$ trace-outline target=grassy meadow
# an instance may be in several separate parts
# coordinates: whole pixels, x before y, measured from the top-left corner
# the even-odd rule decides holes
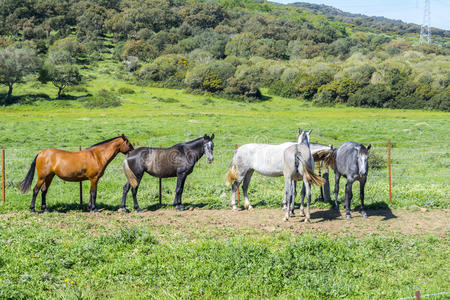
[[[75,151],[79,146],[86,147],[121,133],[125,133],[135,147],[151,145],[165,147],[215,132],[214,164],[209,165],[203,157],[186,181],[183,204],[198,209],[229,209],[229,188],[224,185],[224,177],[234,152],[234,146],[252,142],[273,143],[295,140],[298,127],[312,130],[312,141],[337,146],[348,140],[372,145],[379,167],[371,170],[366,188],[366,205],[371,209],[408,209],[413,205],[431,209],[447,210],[450,206],[448,179],[450,175],[450,114],[433,111],[366,109],[342,106],[316,107],[307,102],[271,96],[262,102],[245,103],[203,95],[192,95],[180,90],[140,86],[116,78],[107,63],[83,70],[89,79],[83,90],[67,92],[73,97],[55,101],[56,88],[34,82],[16,86],[14,93],[21,103],[0,108],[0,148],[6,149],[6,166],[7,178],[6,203],[0,205],[0,298],[126,299],[135,298],[284,298],[396,298],[413,296],[417,285],[430,292],[450,292],[448,229],[439,235],[404,235],[386,232],[355,236],[350,232],[340,237],[308,229],[301,235],[291,235],[288,229],[269,233],[224,230],[210,234],[195,226],[183,228],[176,235],[170,225],[158,227],[134,212],[130,222],[116,217],[125,178],[121,170],[123,155],[119,153],[99,183],[97,203],[104,211],[97,215],[81,213],[88,201],[88,183],[84,183],[84,206],[79,206],[79,185],[54,179],[47,196],[49,214],[32,215],[28,213],[32,193],[22,195],[18,188],[36,154],[42,149],[56,147]],[[255,174],[250,185],[249,198],[256,209],[279,208],[284,187],[282,178],[268,178]],[[150,210],[158,209],[158,180],[145,175],[138,193],[141,207]],[[96,95],[104,89],[120,98],[121,107],[88,108],[78,99],[88,94]],[[393,201],[388,203],[387,139],[392,141]],[[169,209],[174,197],[175,179],[164,179],[163,184],[163,205]],[[358,184],[354,184],[353,208],[359,205]],[[118,94],[121,87],[132,88],[133,94]],[[329,204],[315,203],[313,207],[328,210]],[[339,196],[341,204],[344,196],[344,179]],[[318,188],[313,188],[313,199],[319,196]],[[48,94],[52,98],[41,100],[40,94]],[[331,187],[334,187],[334,174],[330,173]],[[133,208],[130,194],[127,207]],[[41,208],[39,195],[36,207]],[[0,95],[7,91],[1,86]]]

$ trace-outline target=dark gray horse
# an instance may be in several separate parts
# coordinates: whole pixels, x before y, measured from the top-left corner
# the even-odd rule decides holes
[[[137,193],[140,182],[145,172],[152,176],[160,178],[177,177],[176,193],[173,205],[176,206],[176,210],[180,211],[184,210],[181,200],[185,182],[187,175],[191,174],[196,162],[206,153],[208,163],[213,162],[213,153],[214,143],[213,145],[214,133],[210,137],[205,134],[204,136],[188,142],[177,144],[169,148],[161,148],[141,147],[129,152],[124,161],[124,172],[128,181],[123,188],[123,196],[120,208],[125,212],[129,212],[126,208],[126,196],[131,186],[135,210],[141,211],[137,201]]]
[[[345,198],[346,218],[350,220],[351,216],[350,208],[352,197],[353,197],[352,188],[353,183],[357,180],[361,183],[360,184],[361,215],[365,218],[367,215],[364,209],[364,190],[367,178],[368,170],[369,149],[372,148],[370,144],[366,147],[361,144],[353,142],[346,142],[334,150],[335,156],[334,162],[335,182],[335,208],[338,209],[339,207],[337,202],[339,189],[339,181],[342,174],[347,180],[345,191]]]

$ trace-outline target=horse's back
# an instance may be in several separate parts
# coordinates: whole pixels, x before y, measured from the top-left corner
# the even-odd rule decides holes
[[[36,167],[39,175],[45,176],[45,174],[54,173],[59,177],[67,181],[78,181],[87,179],[86,173],[90,170],[94,170],[97,164],[92,158],[88,150],[86,150],[75,152],[54,148],[49,148],[40,152],[36,161]]]
[[[271,176],[275,177],[283,175],[284,161],[284,153],[285,149],[292,145],[297,144],[294,142],[289,142],[277,145],[252,143],[241,146],[236,153],[236,161],[238,165],[250,169],[252,169],[261,174],[267,176]]]

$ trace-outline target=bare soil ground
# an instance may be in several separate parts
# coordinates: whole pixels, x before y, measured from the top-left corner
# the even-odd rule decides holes
[[[279,233],[298,235],[307,232],[325,232],[334,236],[344,236],[348,235],[362,237],[368,234],[401,234],[416,235],[433,234],[445,239],[450,231],[450,210],[427,210],[418,208],[413,210],[369,210],[367,219],[362,218],[359,212],[352,212],[352,220],[345,219],[345,212],[341,210],[341,216],[332,210],[320,209],[312,210],[310,223],[304,223],[304,217],[296,216],[287,221],[283,221],[284,212],[280,209],[255,209],[250,211],[214,210],[195,209],[190,211],[178,212],[171,209],[163,209],[152,211],[125,213],[105,210],[95,214],[80,212],[38,214],[17,223],[38,222],[45,226],[67,229],[81,224],[90,228],[89,233],[95,235],[96,229],[115,231],[124,226],[147,226],[163,239],[184,239],[193,240],[207,237],[212,238],[224,238],[238,234],[261,236]],[[9,213],[0,215],[0,221],[5,218],[12,219],[19,215],[24,216],[25,213]]]

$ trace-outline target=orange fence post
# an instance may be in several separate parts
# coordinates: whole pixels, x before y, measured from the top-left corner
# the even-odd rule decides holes
[[[239,187],[238,185],[237,192],[237,202],[239,206],[240,204],[240,196],[239,191]],[[235,146],[235,151],[236,151],[238,147],[236,143]]]
[[[389,179],[389,198],[391,204],[392,202],[392,195],[391,178],[391,142],[392,141],[388,140],[388,161]]]
[[[162,203],[162,179],[163,178],[159,177],[159,205],[163,204]],[[160,150],[162,148],[161,144],[160,146]]]
[[[420,300],[421,299],[421,295],[419,290],[417,290],[415,294],[416,300]]]
[[[83,194],[82,181],[79,182],[80,198],[80,205],[82,205],[83,201]],[[79,147],[79,151],[83,150],[82,149],[80,145]]]
[[[2,203],[5,203],[5,183],[6,179],[5,170],[5,151],[6,150],[2,149]]]

